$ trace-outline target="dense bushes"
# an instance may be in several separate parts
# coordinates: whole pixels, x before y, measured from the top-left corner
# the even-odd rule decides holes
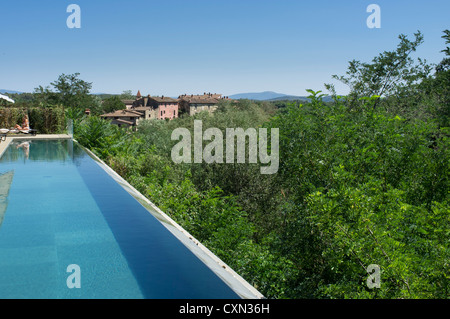
[[[449,268],[450,252],[448,242],[450,219],[448,202],[449,178],[449,141],[447,137],[437,140],[429,139],[434,134],[446,136],[448,130],[421,121],[405,120],[382,111],[362,110],[358,112],[348,112],[344,104],[326,105],[317,101],[309,105],[289,107],[288,112],[272,120],[270,126],[281,128],[281,164],[278,176],[279,183],[296,207],[296,211],[280,224],[273,236],[280,238],[280,244],[273,246],[302,269],[308,269],[304,275],[308,279],[320,274],[312,284],[314,297],[345,298],[369,297],[390,298],[446,298],[449,291]],[[368,275],[366,269],[369,264],[378,264],[382,270],[382,284],[380,289],[371,290],[364,284]],[[304,254],[304,246],[311,241],[311,233],[316,233],[312,253]]]
[[[66,123],[64,111],[62,107],[41,108],[37,107],[25,108],[6,107],[4,108],[0,108],[0,128],[14,128],[16,124],[22,125],[24,115],[29,115],[30,126],[34,129],[37,129],[40,134],[58,134],[66,132]]]

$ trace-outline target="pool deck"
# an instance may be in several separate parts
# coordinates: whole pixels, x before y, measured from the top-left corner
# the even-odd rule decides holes
[[[66,134],[38,134],[34,136],[29,134],[19,134],[15,135],[11,135],[7,136],[5,141],[1,141],[0,144],[0,157],[1,157],[3,153],[11,142],[14,140],[42,140],[63,139],[69,139],[73,138],[70,135]]]

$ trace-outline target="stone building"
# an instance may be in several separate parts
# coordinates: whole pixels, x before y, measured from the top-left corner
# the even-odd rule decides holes
[[[121,100],[125,105],[127,110],[131,109],[135,100],[124,99],[126,100]]]
[[[117,111],[101,115],[101,118],[111,120],[112,124],[116,124],[120,127],[134,127],[138,125],[140,120],[144,118],[145,116],[145,111],[143,115],[143,113],[138,111],[132,110],[117,110]]]
[[[161,96],[162,97],[156,96],[146,95],[148,96],[137,98],[130,109],[131,110],[136,110],[144,107],[148,108],[149,112],[149,119],[172,119],[178,117],[178,100],[169,97]],[[140,95],[140,92],[137,93]]]
[[[197,113],[204,111],[211,113],[215,111],[218,107],[218,103],[222,100],[229,100],[229,97],[224,97],[220,94],[205,93],[202,95],[186,95],[186,94],[179,96],[179,108],[181,112],[188,114],[191,116]]]

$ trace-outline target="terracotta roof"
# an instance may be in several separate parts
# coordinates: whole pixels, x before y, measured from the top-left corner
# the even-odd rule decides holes
[[[213,93],[215,94],[209,93],[205,93],[202,95],[196,95],[190,94],[192,95],[185,94],[180,96],[179,98],[189,98],[189,97],[193,98],[204,99],[208,99],[213,98],[220,99],[222,98],[222,94]]]
[[[219,101],[219,99],[215,98],[207,98],[189,97],[185,97],[180,99],[190,103],[199,104],[217,104]]]
[[[101,117],[141,117],[142,115],[140,112],[131,110],[119,110],[117,111],[101,115]]]
[[[116,121],[116,122],[130,125],[134,125],[134,124],[133,122],[121,119],[114,120]]]
[[[125,104],[134,104],[132,103],[136,100],[131,100],[125,99],[127,100],[120,100]]]
[[[136,96],[139,98],[141,97],[141,94],[139,89]]]
[[[177,101],[179,100],[168,97],[162,96],[163,97],[154,96],[150,96],[149,99],[151,99],[159,103],[165,103],[163,102],[171,103],[169,102],[175,103],[179,102]]]

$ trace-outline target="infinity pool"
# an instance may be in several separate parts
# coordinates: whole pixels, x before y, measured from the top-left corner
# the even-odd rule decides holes
[[[0,159],[0,192],[0,226],[0,298],[204,298],[226,298],[257,297],[246,285],[216,264],[211,256],[184,243],[182,234],[176,236],[152,210],[142,204],[105,169],[103,165],[72,140],[32,140],[28,142],[13,141]],[[67,279],[73,273],[67,271],[67,266],[78,265],[80,288],[68,288]]]

